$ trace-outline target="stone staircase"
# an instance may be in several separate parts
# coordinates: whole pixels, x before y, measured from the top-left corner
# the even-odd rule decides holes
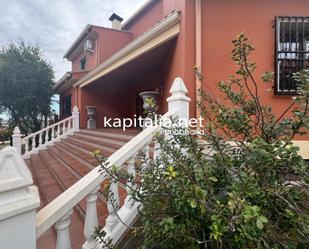
[[[139,133],[142,130],[134,129],[125,131],[114,129],[99,129],[95,130],[82,130],[49,146],[45,150],[41,150],[38,154],[32,154],[29,158],[25,160],[33,176],[34,184],[38,187],[41,201],[41,205],[40,209],[49,203],[84,176],[100,163],[92,155],[93,151],[99,149],[104,156],[109,156]],[[85,215],[87,206],[85,199],[75,207],[72,216],[70,230],[72,249],[80,249],[85,241],[83,233]],[[56,235],[54,228],[51,228],[41,236],[37,241],[37,249],[55,249]],[[97,205],[99,225],[104,226],[108,213],[106,201],[102,194],[102,189],[103,181],[98,198]],[[120,204],[122,205],[126,195],[125,187],[120,184],[118,188],[120,197]]]

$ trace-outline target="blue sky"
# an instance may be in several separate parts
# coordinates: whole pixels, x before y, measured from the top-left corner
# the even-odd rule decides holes
[[[64,54],[86,25],[91,24],[102,26],[110,27],[109,16],[114,12],[126,19],[147,0],[26,0],[0,0],[1,11],[0,26],[0,45],[4,45],[10,42],[17,42],[21,37],[24,41],[36,44],[41,48],[44,56],[53,66],[55,73],[55,79],[58,80],[66,72],[70,70],[70,63],[62,58]]]

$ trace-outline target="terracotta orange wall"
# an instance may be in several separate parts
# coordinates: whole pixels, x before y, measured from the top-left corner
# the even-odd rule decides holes
[[[85,56],[84,53],[81,53],[80,55],[75,58],[74,59],[72,62],[72,70],[73,72],[80,71],[80,60]]]
[[[145,73],[133,82],[131,89],[131,115],[138,114],[136,113],[137,105],[137,95],[142,92],[147,91],[152,91],[157,90],[156,88],[163,88],[162,69],[159,67],[154,69],[149,72]],[[159,104],[159,108],[158,112],[162,114],[162,107],[166,101],[162,99],[162,96],[160,96],[158,106]]]
[[[93,27],[93,31],[94,31],[99,35],[95,41],[94,46],[94,52],[92,53],[82,51],[77,57],[73,59],[72,64],[72,72],[80,71],[80,60],[86,55],[86,70],[90,70],[96,67],[97,65],[102,63],[117,51],[123,47],[131,41],[133,35],[129,32],[124,32],[107,28],[103,28]]]
[[[94,53],[84,52],[84,51],[77,56],[72,62],[72,71],[75,72],[80,71],[84,71],[80,69],[80,61],[85,55],[86,59],[86,66],[85,70],[87,71],[93,69],[97,64],[96,53],[96,49],[95,47]]]
[[[106,28],[107,29],[105,29],[94,27],[94,31],[98,33],[99,34],[98,41],[98,63],[100,64],[110,57],[118,50],[122,48],[126,45],[131,41],[132,41],[133,37],[132,33],[128,32],[115,30]]]
[[[106,86],[106,84],[101,86],[97,87],[84,88],[80,89],[80,122],[81,128],[86,128],[87,122],[87,118],[85,106],[96,106],[96,119],[98,128],[103,127],[103,121],[104,117],[118,118],[131,117],[131,105],[132,107],[131,98],[132,94],[130,88],[121,87],[113,86],[115,87]]]
[[[164,87],[164,91],[163,100],[170,96],[169,91],[173,82],[176,77],[182,77],[185,83],[188,90],[188,95],[191,99],[190,108],[190,116],[193,117],[195,116],[195,108],[196,104],[195,91],[195,79],[193,71],[193,68],[195,64],[195,1],[177,0],[178,1],[163,0],[163,14],[165,15],[169,14],[172,10],[177,10],[181,12],[180,33],[177,39],[176,45],[170,52],[166,60],[164,67],[163,75]],[[167,110],[167,104],[165,101],[164,112],[168,111]]]
[[[258,68],[256,74],[256,78],[260,80],[262,73],[266,71],[274,71],[274,59],[275,41],[274,20],[276,15],[299,16],[308,15],[309,5],[309,0],[265,0],[255,1],[239,0],[235,1],[225,0],[216,1],[210,0],[203,0],[202,3],[203,18],[202,23],[203,30],[202,31],[202,61],[203,65],[202,70],[205,77],[205,82],[204,89],[208,91],[212,90],[214,94],[219,94],[215,87],[220,80],[224,80],[236,71],[236,67],[230,59],[230,54],[232,46],[230,41],[236,37],[236,35],[243,31],[250,38],[250,42],[255,46],[256,52],[252,58],[257,64]],[[292,97],[275,96],[272,89],[269,93],[267,89],[273,86],[270,84],[265,84],[260,81],[259,88],[259,93],[263,102],[272,106],[272,107],[277,114],[281,113],[289,103]]]
[[[160,0],[158,1],[157,1],[152,4],[146,9],[134,20],[128,25],[126,26],[126,30],[127,30],[133,33],[133,37],[135,38],[137,37],[146,31],[161,20],[164,16],[162,10],[163,5],[162,2],[166,0]],[[167,0],[170,1],[172,0]]]
[[[166,98],[170,96],[169,91],[173,82],[176,77],[182,77],[184,80],[188,89],[188,94],[191,99],[190,108],[190,115],[195,117],[195,78],[193,72],[193,68],[195,64],[195,0],[162,0],[157,1],[144,11],[137,19],[125,28],[133,33],[135,38],[136,37],[144,32],[175,10],[180,11],[181,13],[180,32],[175,47],[171,49],[165,60],[164,64],[162,66],[163,95],[161,99],[161,112],[167,112],[167,105]]]

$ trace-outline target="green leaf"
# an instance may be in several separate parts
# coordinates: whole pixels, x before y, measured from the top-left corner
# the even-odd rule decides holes
[[[268,220],[265,216],[261,216],[257,219],[256,223],[257,227],[261,230],[264,228],[264,224],[268,222]]]
[[[211,181],[216,182],[219,180],[215,177],[214,176],[207,178]]]
[[[190,206],[193,208],[196,208],[197,207],[197,203],[195,199],[190,199],[189,204],[190,202]]]
[[[257,220],[256,223],[257,226],[261,231],[264,227],[263,223],[259,220]]]

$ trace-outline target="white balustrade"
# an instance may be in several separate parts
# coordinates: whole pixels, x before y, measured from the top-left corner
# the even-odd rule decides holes
[[[22,135],[21,135],[19,127],[15,127],[14,131],[13,132],[12,138],[13,144],[13,148],[14,146],[21,155],[22,147]]]
[[[70,210],[67,214],[63,216],[60,220],[56,222],[55,227],[56,232],[57,234],[56,245],[56,249],[71,249],[71,242],[70,238],[69,227],[71,220],[71,216],[73,212],[73,210]]]
[[[66,126],[66,122],[63,122],[62,134],[65,134],[67,130]]]
[[[107,206],[109,214],[109,215],[106,221],[106,227],[109,232],[113,232],[112,231],[115,227],[119,221],[119,220],[116,213],[118,211],[119,207],[119,199],[118,182],[115,182],[111,180],[110,185],[110,191],[112,194],[111,198],[108,199]]]
[[[97,245],[97,244],[93,236],[95,229],[98,225],[98,220],[96,202],[98,195],[98,191],[100,188],[98,185],[87,197],[87,207],[85,223],[84,228],[84,233],[86,241],[83,246],[82,248],[85,249],[96,249]]]
[[[79,130],[79,112],[77,107],[76,105],[73,109],[72,115],[73,117],[73,130],[74,132],[78,132]]]
[[[57,137],[59,140],[61,135],[60,132],[60,125],[58,122],[57,129]]]
[[[145,158],[148,159],[150,158],[150,144],[147,144],[145,147],[144,151],[145,155]]]
[[[158,157],[160,157],[161,149],[160,150],[160,145],[156,140],[154,146],[153,158],[154,160]]]
[[[131,209],[133,207],[134,203],[131,197],[130,192],[133,190],[134,186],[132,182],[131,181],[126,184],[126,186],[127,196],[126,196],[124,204],[126,208]],[[127,171],[129,176],[131,176],[135,177],[135,161],[136,160],[132,159],[128,162],[128,166]],[[147,144],[146,146],[148,146]]]
[[[32,146],[31,150],[34,150],[37,146],[36,135],[33,135],[32,138]]]
[[[18,127],[16,127],[12,136],[13,138],[13,146],[17,148],[22,153],[22,144],[26,145],[25,146],[23,157],[28,158],[32,153],[36,153],[40,150],[45,149],[48,145],[52,144],[55,140],[59,141],[63,137],[73,134],[74,131],[79,131],[79,113],[77,108],[75,105],[72,116],[65,119],[47,127],[37,132],[33,133],[29,135],[22,139]],[[55,128],[56,130],[56,136],[55,133]],[[30,147],[28,146],[30,142]]]
[[[69,236],[70,213],[76,205],[85,198],[87,198],[87,210],[84,231],[86,241],[83,246],[83,249],[94,249],[101,248],[103,245],[97,245],[92,236],[94,229],[98,222],[96,203],[98,192],[98,186],[109,177],[107,173],[101,174],[99,165],[83,177],[59,196],[37,213],[37,224],[36,229],[38,238],[53,225],[56,224],[57,238],[57,249],[67,249],[71,248]],[[142,204],[138,203],[134,203],[130,196],[130,189],[135,187],[132,184],[126,187],[128,195],[126,198],[123,206],[119,207],[119,203],[118,183],[111,180],[110,187],[115,202],[108,201],[108,210],[109,214],[104,229],[107,233],[106,237],[111,238],[113,244],[117,243],[127,230],[127,225],[131,225],[138,214],[138,207]],[[123,167],[124,163],[128,162],[128,174],[136,174],[134,164],[134,157],[140,150],[144,150],[148,158],[154,135],[161,128],[157,125],[153,125],[145,129],[109,157],[107,167]],[[190,99],[186,96],[187,90],[182,80],[178,77],[174,82],[170,92],[173,95],[166,100],[169,102],[169,112],[163,115],[162,119],[168,119],[172,116],[177,117],[188,118],[189,103]],[[66,129],[77,131],[79,128],[72,117],[54,125],[57,129],[57,138],[66,134]],[[154,157],[159,155],[160,151],[157,142],[155,145]],[[48,132],[51,127],[46,130]],[[77,116],[78,109],[75,115]],[[53,141],[53,134],[51,139]]]
[[[51,129],[45,131],[45,143],[47,143],[49,139],[49,130]]]
[[[29,140],[26,140],[25,143],[25,154],[29,152]]]
[[[43,135],[41,132],[39,135],[39,146],[42,146],[43,141],[42,137]],[[32,138],[35,139],[35,138],[36,137]]]
[[[55,126],[52,127],[51,139],[52,141],[55,137]]]

